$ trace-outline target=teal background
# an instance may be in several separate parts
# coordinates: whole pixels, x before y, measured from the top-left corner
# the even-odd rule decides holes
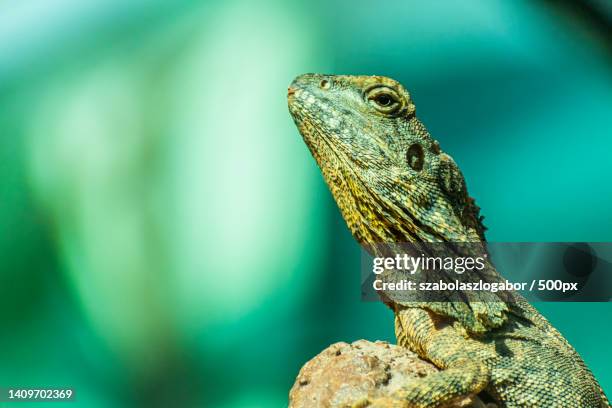
[[[604,1],[389,1],[376,5],[370,1],[217,1],[201,2],[48,0],[44,2],[5,1],[0,4],[0,319],[0,386],[70,386],[76,389],[79,407],[154,406],[270,407],[287,405],[287,393],[301,365],[332,342],[371,339],[393,340],[392,314],[382,305],[359,301],[359,248],[348,232],[321,177],[286,110],[286,88],[294,76],[306,72],[378,74],[396,77],[411,91],[420,118],[463,169],[471,193],[482,208],[492,241],[612,241],[612,125],[612,70],[611,11]],[[612,391],[611,358],[612,305],[540,303],[538,307],[580,352],[609,395]]]

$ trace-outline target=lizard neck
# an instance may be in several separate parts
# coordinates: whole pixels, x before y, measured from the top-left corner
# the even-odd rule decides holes
[[[356,167],[354,159],[344,152],[325,146],[319,146],[317,160],[332,194],[354,238],[363,245],[421,242],[484,242],[486,228],[474,199],[468,195],[463,176],[451,157],[442,152],[437,142],[433,140],[423,124],[414,116],[398,132],[412,135],[429,143],[430,149],[441,157],[435,171],[435,180],[407,179],[394,168],[375,161],[363,164],[365,160],[359,160]],[[383,138],[375,134],[373,138]],[[371,182],[375,177],[376,183]]]

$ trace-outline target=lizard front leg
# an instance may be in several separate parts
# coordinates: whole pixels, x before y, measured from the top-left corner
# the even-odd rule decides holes
[[[401,308],[396,311],[396,332],[398,343],[418,353],[421,357],[434,363],[441,371],[430,375],[406,386],[391,396],[394,400],[402,401],[404,407],[427,408],[442,407],[449,403],[478,393],[489,384],[491,373],[485,362],[487,358],[495,358],[494,352],[485,347],[478,341],[466,338],[451,325],[439,319],[432,313],[420,308]],[[376,407],[377,401],[372,399],[371,405]]]

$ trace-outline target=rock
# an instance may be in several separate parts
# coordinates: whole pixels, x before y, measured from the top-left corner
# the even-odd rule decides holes
[[[420,359],[417,355],[406,349],[386,342],[359,340],[350,344],[343,342],[333,344],[305,364],[300,371],[289,395],[289,408],[337,407],[349,407],[353,406],[364,407],[393,408],[406,406],[402,402],[389,398],[394,392],[409,383],[439,370],[430,363]],[[490,408],[495,405],[486,405],[478,398],[460,400],[448,407]],[[368,401],[377,398],[375,406]]]

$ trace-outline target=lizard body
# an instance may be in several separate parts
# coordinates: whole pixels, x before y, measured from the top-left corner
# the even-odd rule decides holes
[[[377,76],[338,76],[307,74],[295,78],[288,91],[289,110],[306,144],[315,158],[348,226],[356,240],[365,247],[379,243],[424,242],[485,242],[484,227],[475,202],[468,194],[463,175],[451,157],[443,151],[415,115],[415,107],[409,94],[401,84],[389,78]],[[410,407],[442,407],[462,397],[484,392],[502,407],[572,407],[601,408],[610,406],[598,383],[579,355],[558,331],[525,300],[518,295],[516,302],[488,301],[467,296],[465,302],[408,302],[388,297],[384,299],[394,312],[397,342],[437,365],[441,371],[403,389],[392,397]],[[493,266],[489,265],[488,273],[499,277]],[[365,403],[376,407],[376,399]]]

